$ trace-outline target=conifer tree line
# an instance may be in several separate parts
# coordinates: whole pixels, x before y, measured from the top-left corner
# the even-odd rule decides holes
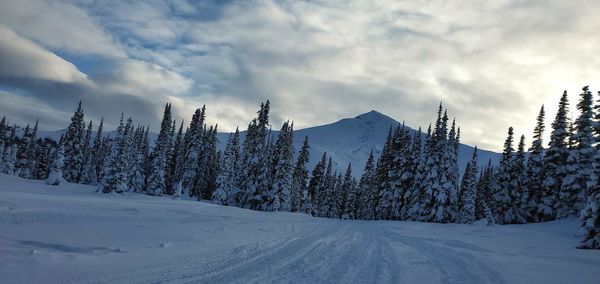
[[[566,91],[561,95],[558,111],[552,123],[549,145],[544,148],[545,112],[543,105],[538,114],[531,147],[527,148],[524,135],[515,142],[514,129],[510,126],[499,165],[479,165],[476,146],[461,176],[457,161],[461,130],[440,103],[434,125],[430,124],[426,132],[411,130],[403,124],[390,127],[380,157],[370,154],[360,178],[355,179],[350,163],[343,172],[338,172],[333,159],[324,152],[313,169],[307,169],[310,158],[310,141],[306,136],[300,149],[293,149],[293,122],[285,121],[276,136],[272,132],[269,120],[270,102],[262,103],[256,117],[249,124],[244,138],[238,130],[230,134],[223,152],[217,150],[217,125],[206,125],[206,107],[196,109],[188,125],[175,121],[170,104],[166,104],[158,136],[154,142],[149,140],[150,127],[137,125],[123,114],[113,135],[105,135],[102,118],[96,127],[92,121],[85,122],[81,101],[66,131],[57,141],[37,137],[37,121],[32,129],[28,124],[21,135],[16,135],[17,125],[12,125],[3,117],[0,123],[0,172],[25,178],[45,180],[47,184],[56,185],[66,182],[96,185],[99,192],[110,193],[133,192],[212,201],[222,205],[242,207],[254,210],[300,212],[316,217],[369,220],[403,220],[427,222],[472,224],[478,220],[484,220],[489,224],[519,224],[575,217],[582,219],[580,248],[600,248],[600,221],[598,214],[600,195],[600,102],[595,105],[589,87],[584,87],[576,107],[580,115],[572,122],[569,118],[569,104]]]

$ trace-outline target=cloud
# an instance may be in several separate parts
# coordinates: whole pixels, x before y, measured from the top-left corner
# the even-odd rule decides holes
[[[77,67],[58,56],[35,43],[16,34],[12,30],[0,25],[0,63],[0,81],[12,78],[27,78],[69,83],[84,83],[87,79],[86,75],[77,69]]]
[[[569,89],[573,106],[581,86],[591,84],[595,89],[600,73],[600,38],[593,36],[600,26],[596,19],[600,7],[590,0],[564,1],[531,1],[509,0],[474,3],[470,1],[348,1],[341,3],[326,1],[201,1],[169,0],[148,2],[112,1],[40,2],[30,0],[0,5],[0,22],[45,49],[79,53],[87,57],[99,55],[109,58],[84,70],[94,87],[81,87],[79,83],[60,87],[101,105],[97,108],[111,112],[110,105],[136,104],[129,112],[141,122],[158,123],[162,103],[172,101],[179,117],[189,119],[194,108],[206,103],[210,122],[219,123],[221,130],[232,130],[238,125],[244,128],[255,113],[260,100],[272,99],[274,129],[284,120],[292,119],[299,128],[325,123],[375,109],[415,127],[428,125],[441,99],[463,129],[463,142],[496,150],[500,149],[508,126],[513,125],[518,133],[531,134],[540,105],[546,104],[549,126],[562,90]],[[48,84],[20,82],[19,88],[50,105],[65,92],[44,90]],[[41,15],[28,24],[22,16],[31,14]],[[93,41],[80,37],[88,33]]]

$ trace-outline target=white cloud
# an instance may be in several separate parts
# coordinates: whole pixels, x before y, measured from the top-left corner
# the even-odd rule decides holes
[[[600,86],[600,38],[594,36],[600,25],[596,19],[600,9],[593,0],[563,1],[559,0],[539,1],[506,0],[474,3],[466,0],[450,1],[346,1],[342,3],[327,1],[236,1],[220,5],[181,0],[151,2],[102,1],[86,3],[41,2],[50,12],[43,14],[35,6],[24,9],[43,16],[24,28],[15,27],[23,21],[0,19],[21,34],[48,47],[102,54],[127,54],[127,58],[112,61],[89,75],[99,88],[94,92],[107,96],[122,93],[152,102],[152,107],[171,99],[184,116],[188,118],[195,107],[207,103],[209,119],[220,123],[220,129],[231,130],[237,125],[244,127],[255,112],[259,101],[272,99],[275,125],[290,117],[298,128],[329,122],[373,109],[379,110],[412,126],[426,126],[431,120],[438,102],[442,99],[462,127],[464,142],[498,150],[501,146],[508,126],[515,126],[517,133],[531,133],[540,104],[546,104],[549,126],[561,91],[568,88],[572,95],[572,106],[582,85]],[[85,24],[64,35],[88,33],[99,39],[100,52],[61,38],[56,31],[68,30],[72,19],[80,19]],[[6,4],[0,14],[24,15],[21,8]],[[160,108],[151,112],[158,118]],[[69,9],[54,9],[62,4]]]
[[[90,54],[114,57],[125,57],[125,53],[112,37],[106,33],[83,11],[74,5],[63,1],[43,0],[9,0],[0,2],[0,23],[10,27],[18,33],[28,38],[36,41],[47,47],[85,55]]]
[[[27,78],[53,81],[71,83],[87,83],[87,75],[78,70],[76,66],[29,40],[21,37],[8,28],[0,25],[0,63],[0,77],[19,78]]]

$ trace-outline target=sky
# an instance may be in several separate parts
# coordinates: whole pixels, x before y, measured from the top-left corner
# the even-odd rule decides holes
[[[65,128],[78,102],[82,100],[87,119],[98,121],[103,115],[109,127],[114,127],[122,111],[136,122],[157,129],[164,104],[171,101],[177,119],[189,120],[195,108],[207,105],[207,122],[218,123],[220,131],[233,131],[237,125],[243,129],[255,114],[261,101],[270,100],[272,104],[272,125],[275,130],[286,120],[293,120],[296,128],[315,126],[376,110],[412,127],[427,126],[433,119],[440,100],[462,128],[462,143],[500,151],[509,126],[515,127],[515,134],[526,134],[528,144],[540,105],[545,104],[547,130],[554,117],[560,94],[567,89],[573,107],[583,86],[590,85],[593,92],[600,90],[600,19],[600,4],[595,0],[572,0],[427,1],[421,0],[391,1],[222,1],[156,0],[152,1],[90,0],[1,0],[0,5],[0,110],[12,122],[23,124],[40,119],[40,129],[51,130]]]

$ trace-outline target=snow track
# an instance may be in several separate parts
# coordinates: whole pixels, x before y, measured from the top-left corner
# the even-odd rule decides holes
[[[489,227],[478,225],[434,224],[385,221],[349,221],[314,218],[301,214],[259,212],[192,201],[152,197],[132,193],[126,196],[97,194],[92,187],[67,184],[58,188],[31,181],[0,175],[0,278],[2,283],[325,283],[594,283],[600,278],[600,251],[575,250],[578,219],[539,224]]]

